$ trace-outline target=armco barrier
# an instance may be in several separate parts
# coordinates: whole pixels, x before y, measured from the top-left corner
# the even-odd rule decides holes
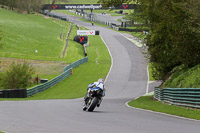
[[[0,98],[26,98],[27,96],[27,90],[25,89],[7,89],[5,90],[0,90]]]
[[[158,88],[155,88],[154,91],[154,98],[162,102],[163,102],[174,105],[189,107],[196,108],[200,108],[200,88],[166,88],[162,89]]]
[[[39,85],[27,90],[27,96],[31,96],[47,89],[51,87],[60,82],[71,75],[71,68],[75,68],[84,63],[88,62],[88,57],[86,57],[84,58],[79,60],[69,65],[64,68],[64,72],[58,76],[51,80],[43,84]]]
[[[43,10],[39,13],[46,15],[50,17],[57,18],[58,18],[65,21],[69,21],[69,19],[65,16],[62,15],[62,14],[54,12],[51,12],[47,10]]]

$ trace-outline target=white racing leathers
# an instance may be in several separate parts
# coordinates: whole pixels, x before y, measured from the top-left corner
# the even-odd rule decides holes
[[[106,96],[105,95],[105,91],[104,84],[101,82],[95,82],[93,83],[88,85],[88,92],[89,94],[90,90],[95,89],[102,89],[103,91],[102,97]]]

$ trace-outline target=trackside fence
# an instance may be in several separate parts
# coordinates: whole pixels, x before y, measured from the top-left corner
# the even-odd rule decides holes
[[[154,91],[154,98],[162,102],[174,105],[183,106],[187,107],[196,108],[200,109],[200,88],[166,88],[162,89],[158,88],[155,88]]]
[[[88,62],[88,57],[84,57],[86,58],[83,58],[65,67],[63,71],[64,71],[63,73],[51,80],[40,85],[34,87],[30,89],[27,89],[27,96],[31,96],[36,94],[49,88],[60,82],[71,75],[72,74],[72,70],[71,69],[75,68],[84,63]]]

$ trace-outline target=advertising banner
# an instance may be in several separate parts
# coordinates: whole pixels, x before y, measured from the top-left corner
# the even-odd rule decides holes
[[[74,41],[75,41],[83,45],[84,43],[85,45],[88,41],[88,36],[76,36],[74,37]]]
[[[49,4],[45,4],[44,6],[43,4],[43,9],[47,9],[58,10],[64,10],[79,9],[87,10],[94,9],[94,10],[97,9],[121,9],[125,10],[126,9],[136,9],[137,5],[135,4],[123,4],[117,7],[104,7],[104,5],[100,4],[57,4],[53,5]]]
[[[95,30],[77,30],[77,35],[95,35]]]

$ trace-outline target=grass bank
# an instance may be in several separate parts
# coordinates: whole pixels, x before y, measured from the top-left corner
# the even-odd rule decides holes
[[[78,67],[74,69],[74,74],[64,80],[58,84],[40,93],[33,96],[34,97],[29,97],[25,99],[0,99],[1,100],[31,100],[50,99],[70,99],[83,97],[85,95],[88,84],[89,84],[95,81],[100,78],[105,78],[107,74],[109,71],[111,64],[111,58],[108,51],[106,46],[105,45],[102,41],[100,36],[89,36],[89,45],[87,48],[89,62],[81,65]]]
[[[154,77],[153,76],[152,63],[150,61],[148,64],[149,76],[149,80],[151,81],[155,81]]]
[[[200,120],[200,110],[196,109],[189,108],[172,105],[170,105],[154,100],[153,96],[143,96],[139,98],[128,103],[129,105],[133,107],[145,109],[169,114],[179,116],[193,119]],[[195,66],[195,67],[187,69],[183,66],[180,66],[175,68],[170,72],[172,73],[170,77],[165,82],[161,87],[162,88],[168,88],[166,87],[173,88],[200,88],[200,65]],[[149,66],[150,69],[148,70],[151,70],[151,63]]]
[[[105,10],[93,10],[94,13],[98,13],[103,14],[101,13],[110,14],[112,16],[126,16],[123,14],[119,14],[114,12],[118,12],[122,10],[112,10],[106,9],[108,10],[103,9]],[[129,14],[133,12],[135,10],[131,9],[129,10],[123,10],[123,13],[128,13]],[[92,12],[90,10],[86,10],[88,12]]]
[[[200,88],[200,64],[198,65],[197,65],[193,67],[188,69],[189,68],[184,68],[184,66],[180,66],[175,68],[171,71],[172,74],[171,75],[167,80],[161,87],[164,88],[168,87],[173,88]]]
[[[48,19],[44,19],[42,16],[38,15],[19,14],[14,12],[2,9],[0,9],[0,23],[3,34],[2,42],[3,46],[1,50],[0,51],[0,56],[3,57],[9,57],[20,58],[25,56],[25,58],[34,58],[33,56],[40,58],[42,58],[43,54],[46,53],[48,57],[52,58],[59,57],[62,51],[63,43],[59,39],[58,40],[60,32],[64,29],[62,27],[56,24],[50,20]]]
[[[78,59],[83,58],[84,54],[80,52],[79,44],[75,43],[71,41],[72,45],[69,48],[72,52],[78,56],[65,57],[64,59],[62,56],[63,49],[66,43],[66,37],[72,24],[68,22],[59,20],[58,19],[54,19],[37,14],[21,14],[7,10],[1,9],[0,7],[0,24],[3,35],[1,42],[3,47],[0,50],[0,57],[18,58],[25,59],[49,60],[58,61],[66,61],[70,63]],[[76,32],[76,26],[73,26],[72,37]],[[62,39],[61,37],[62,34]]]
[[[178,116],[188,118],[199,120],[200,120],[200,110],[187,108],[171,105],[168,105],[160,102],[153,99],[153,96],[143,96],[139,98],[128,103],[128,105],[132,106],[133,107],[140,108],[153,111],[157,112],[161,112],[164,113]]]
[[[105,78],[110,68],[111,64],[111,59],[108,51],[105,45],[102,41],[100,37],[101,36],[89,36],[89,40],[90,44],[87,48],[88,55],[89,61],[88,63],[83,64],[74,70],[74,75],[72,75],[68,78],[65,79],[65,80],[51,88],[32,97],[28,98],[29,99],[69,99],[82,97],[85,95],[86,91],[87,85],[95,81],[99,78]]]
[[[80,15],[75,14],[75,10],[71,11],[67,10],[54,10],[54,12],[62,13],[70,16],[74,16],[81,17]]]
[[[0,8],[0,24],[1,30],[3,34],[1,42],[2,46],[0,49],[0,72],[4,72],[9,68],[8,66],[13,62],[20,63],[26,61],[30,63],[34,67],[36,72],[36,77],[38,74],[40,78],[51,79],[57,76],[62,73],[63,67],[70,63],[74,62],[84,57],[84,53],[83,48],[80,44],[73,41],[73,37],[76,35],[77,27],[71,23],[57,19],[56,19],[38,14],[21,14],[11,11]],[[70,35],[69,42],[66,51],[64,58],[63,56],[63,51],[65,47],[66,42],[66,38],[71,26],[73,26],[72,31]],[[2,84],[1,78],[4,73],[1,73],[0,78],[0,89]]]

